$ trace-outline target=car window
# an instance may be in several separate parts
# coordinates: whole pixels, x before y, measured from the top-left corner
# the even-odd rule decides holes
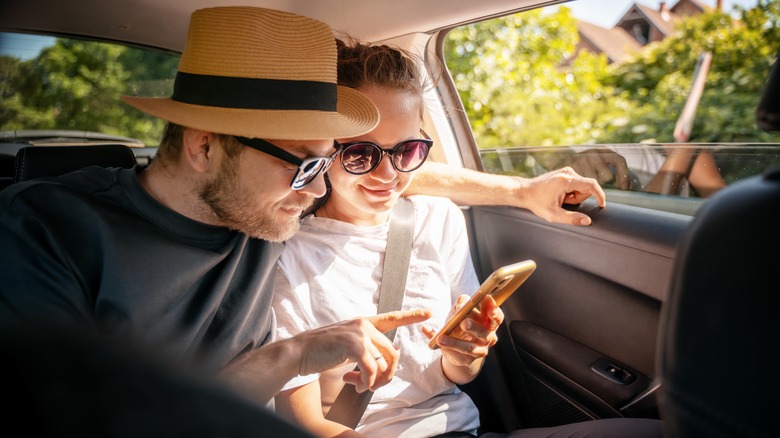
[[[780,46],[780,2],[759,1],[722,11],[687,0],[650,7],[642,3],[608,0],[603,8],[592,8],[585,2],[552,6],[455,28],[447,33],[442,52],[471,126],[484,171],[530,177],[568,164],[583,175],[597,178],[607,192],[608,200],[692,215],[704,201],[725,186],[780,164],[780,134],[761,131],[756,125],[755,112]],[[603,17],[590,13],[594,10],[619,10],[612,21],[588,22]],[[626,163],[628,172],[619,171]]]
[[[43,130],[85,131],[138,139],[148,146],[157,146],[164,125],[162,121],[134,109],[120,101],[121,95],[170,96],[179,60],[178,54],[108,43],[58,37],[2,32],[0,36],[0,91],[3,103],[0,113],[0,132]]]

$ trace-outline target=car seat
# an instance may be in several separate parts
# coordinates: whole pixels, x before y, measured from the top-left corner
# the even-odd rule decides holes
[[[758,105],[756,112],[756,120],[758,127],[768,132],[780,132],[780,64],[777,59],[780,59],[780,49],[779,49],[764,90],[763,95]]]
[[[106,144],[91,146],[27,146],[18,150],[15,158],[13,183],[45,176],[57,176],[92,165],[107,167],[117,167],[130,168],[136,165],[135,155],[129,147],[121,144]]]
[[[662,316],[659,373],[661,377],[661,412],[665,437],[697,437],[776,436],[776,398],[780,391],[780,382],[774,374],[780,355],[776,342],[780,333],[780,289],[778,285],[780,232],[777,222],[780,215],[780,169],[773,169],[759,175],[739,181],[715,194],[698,212],[681,242],[669,295]]]

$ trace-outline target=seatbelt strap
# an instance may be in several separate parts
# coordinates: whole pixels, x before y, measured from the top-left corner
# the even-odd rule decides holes
[[[411,201],[401,196],[391,212],[379,300],[377,310],[378,314],[401,309],[406,283],[411,252],[414,228],[414,207]],[[369,389],[359,394],[355,389],[355,385],[345,384],[331,407],[326,418],[354,429],[359,422],[373,394]],[[393,342],[396,328],[384,334]]]

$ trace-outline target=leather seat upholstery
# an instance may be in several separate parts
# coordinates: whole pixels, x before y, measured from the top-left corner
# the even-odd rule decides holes
[[[130,147],[120,144],[109,144],[105,145],[85,146],[31,146],[20,148],[16,155],[14,165],[14,183],[35,178],[49,176],[57,176],[92,165],[107,167],[119,167],[130,168],[136,165],[136,159]]]
[[[662,379],[661,404],[665,437],[750,437],[777,436],[777,398],[780,393],[780,380],[776,374],[780,360],[780,280],[780,168],[739,181],[715,194],[698,212],[681,243],[669,296],[662,315],[659,373]]]

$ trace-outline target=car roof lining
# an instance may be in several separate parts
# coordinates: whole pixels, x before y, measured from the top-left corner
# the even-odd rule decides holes
[[[95,39],[120,41],[177,52],[181,52],[185,43],[190,13],[199,8],[223,5],[246,5],[259,6],[301,14],[324,21],[335,30],[365,41],[376,42],[418,32],[431,33],[451,26],[541,6],[566,2],[559,0],[492,0],[488,2],[476,2],[472,0],[397,0],[392,2],[356,0],[341,0],[335,8],[332,1],[302,2],[283,0],[249,1],[243,0],[111,0],[86,0],[53,2],[49,0],[27,0],[3,3],[0,7],[0,29],[8,31],[49,34],[90,36]],[[357,14],[343,14],[344,9],[359,10]],[[354,16],[366,16],[367,20],[357,21]],[[75,15],[79,19],[66,19]]]

